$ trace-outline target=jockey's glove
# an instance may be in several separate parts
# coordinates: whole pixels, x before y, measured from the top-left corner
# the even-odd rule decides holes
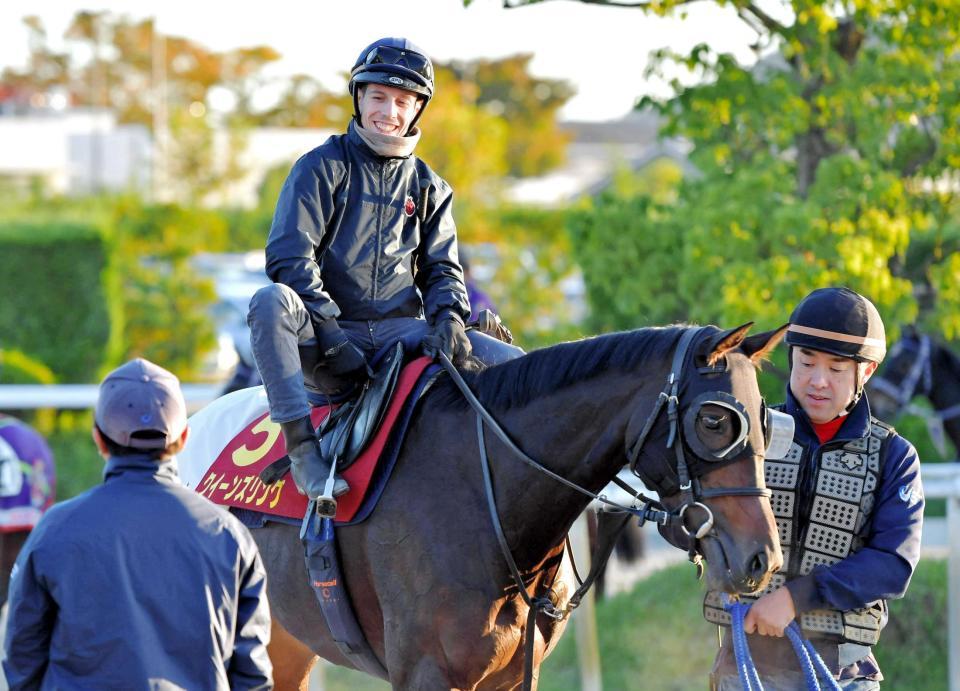
[[[321,362],[330,374],[348,379],[353,378],[360,380],[371,377],[371,371],[363,352],[355,345],[349,341],[345,333],[335,319],[328,319],[315,326],[315,330],[321,354]]]
[[[439,352],[443,352],[454,364],[462,364],[471,353],[472,347],[466,334],[463,320],[455,312],[447,311],[440,314],[431,331],[422,341],[423,348],[427,355],[435,358]]]

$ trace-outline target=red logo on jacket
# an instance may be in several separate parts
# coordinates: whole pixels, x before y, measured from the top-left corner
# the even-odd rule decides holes
[[[411,196],[407,196],[404,203],[404,212],[407,217],[413,216],[416,211],[416,206],[414,201]]]

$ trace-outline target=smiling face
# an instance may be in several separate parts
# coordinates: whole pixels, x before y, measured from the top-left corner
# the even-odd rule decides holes
[[[829,422],[843,413],[854,397],[857,383],[856,370],[860,366],[855,360],[820,351],[799,347],[793,350],[793,360],[790,379],[790,390],[812,422],[819,424]],[[863,384],[876,369],[877,364],[869,361],[860,373]]]
[[[364,86],[358,101],[361,124],[367,130],[393,136],[406,136],[409,124],[422,107],[422,101],[415,93],[394,87],[373,83]]]

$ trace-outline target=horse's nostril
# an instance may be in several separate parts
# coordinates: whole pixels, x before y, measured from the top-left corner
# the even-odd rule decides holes
[[[753,580],[759,582],[767,572],[768,568],[768,562],[767,555],[765,550],[761,550],[756,553],[751,561],[750,568],[750,574]]]

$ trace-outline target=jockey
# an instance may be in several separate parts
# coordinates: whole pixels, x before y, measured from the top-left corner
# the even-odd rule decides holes
[[[417,124],[434,94],[434,67],[424,51],[405,38],[381,38],[364,49],[354,63],[348,87],[354,103],[354,116],[344,134],[334,136],[296,161],[281,191],[266,246],[266,272],[275,283],[254,294],[248,315],[253,351],[269,401],[271,419],[281,425],[297,488],[312,498],[321,497],[330,469],[321,455],[309,415],[310,405],[324,402],[324,395],[344,394],[370,377],[370,361],[380,349],[400,339],[409,353],[423,345],[431,355],[441,351],[459,365],[472,353],[488,364],[511,358],[521,351],[471,330],[469,338],[464,326],[471,311],[458,252],[450,186],[413,153],[422,133]],[[338,477],[332,493],[336,496],[348,491],[347,482]]]
[[[918,455],[912,445],[889,426],[872,417],[864,386],[886,354],[885,330],[878,311],[868,299],[846,288],[832,287],[813,291],[793,310],[785,340],[789,349],[790,378],[783,410],[796,420],[793,444],[785,459],[765,461],[765,475],[780,535],[784,564],[767,589],[744,599],[755,600],[743,623],[764,689],[807,689],[795,654],[783,631],[795,617],[843,689],[877,689],[882,676],[872,650],[887,619],[887,600],[903,597],[919,558],[924,503]],[[730,638],[727,634],[714,664],[713,687],[723,690],[741,688]],[[708,594],[704,613],[711,622],[726,623],[715,594]]]

